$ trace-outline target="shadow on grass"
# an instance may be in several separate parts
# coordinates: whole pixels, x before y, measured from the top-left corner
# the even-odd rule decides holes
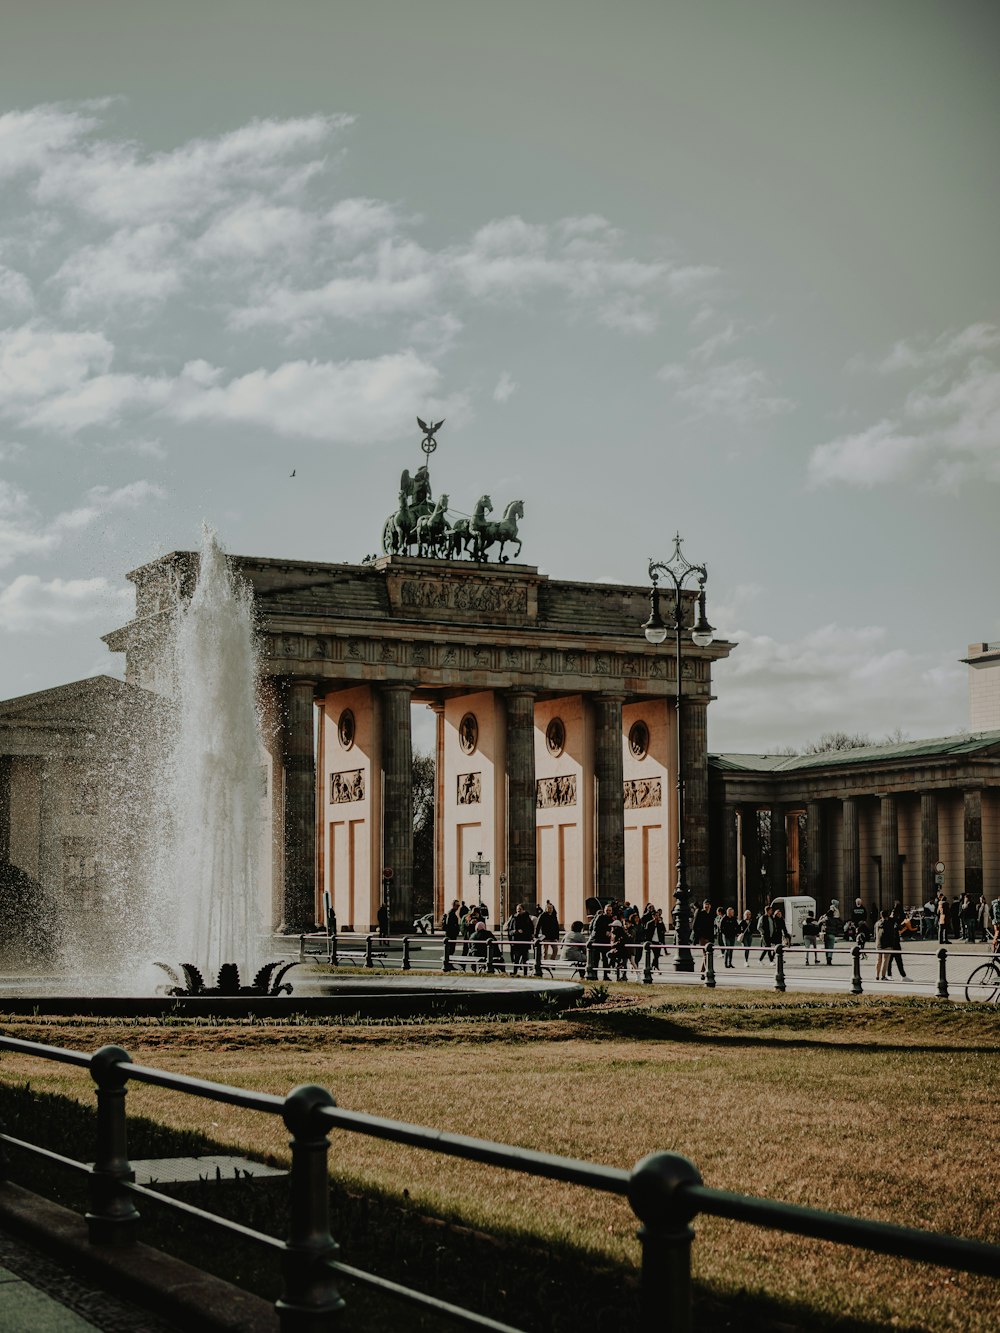
[[[491,1234],[466,1226],[458,1214],[434,1216],[394,1193],[335,1181],[331,1184],[331,1228],[344,1262],[502,1320],[531,1333],[583,1333],[644,1327],[637,1270],[594,1251],[546,1240],[544,1236],[500,1231]],[[280,1293],[279,1265],[273,1253],[263,1257],[257,1246],[188,1217],[177,1218],[165,1207],[144,1199],[141,1239],[273,1301]],[[787,1333],[807,1327],[832,1333],[877,1333],[883,1322],[838,1317],[755,1290],[725,1292],[695,1283],[694,1327],[704,1331],[738,1329],[743,1333]],[[94,1111],[66,1097],[33,1091],[28,1085],[0,1086],[0,1122],[7,1133],[86,1161],[93,1157]],[[287,1179],[273,1178],[220,1183],[210,1179],[157,1189],[271,1235],[285,1234]],[[420,1313],[414,1306],[344,1284],[348,1313],[343,1326],[357,1333],[400,1327],[431,1333],[455,1327],[454,1322]],[[139,1116],[130,1118],[130,1150],[132,1157],[223,1154],[231,1149],[200,1134],[177,1132]],[[81,1212],[86,1206],[85,1181],[14,1149],[7,1178]],[[896,1324],[905,1333],[917,1333],[918,1325]]]
[[[828,1037],[793,1035],[790,1029],[813,1026],[809,1016],[775,1010],[754,1015],[752,1021],[756,1030],[740,1033],[718,1031],[714,1013],[706,1012],[707,1024],[700,1029],[696,1015],[685,1021],[669,1017],[661,1010],[613,1009],[606,1011],[576,1011],[566,1017],[578,1028],[580,1037],[668,1042],[731,1048],[801,1050],[893,1054],[982,1054],[1000,1049],[1000,1034],[988,1033],[991,1039],[974,1042],[894,1042],[847,1027],[839,1031],[834,1023],[819,1024]],[[780,1035],[766,1032],[767,1027],[783,1029]],[[733,1016],[730,1012],[726,1017],[727,1026],[732,1026]]]

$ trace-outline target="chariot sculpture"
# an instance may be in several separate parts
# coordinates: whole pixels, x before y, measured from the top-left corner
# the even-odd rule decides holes
[[[470,517],[449,509],[449,495],[442,493],[436,503],[433,498],[428,467],[426,462],[412,475],[405,469],[401,475],[396,512],[388,516],[383,527],[382,548],[387,555],[416,554],[422,557],[445,559],[467,556],[478,562],[489,560],[488,551],[498,546],[497,560],[506,564],[510,558],[505,552],[507,544],[517,544],[512,558],[519,558],[522,544],[517,525],[524,513],[524,503],[520,499],[510,501],[497,521],[488,517],[494,511],[490,495],[480,496]],[[437,448],[436,433],[445,422],[427,423],[417,417],[422,434],[421,447],[427,459]]]

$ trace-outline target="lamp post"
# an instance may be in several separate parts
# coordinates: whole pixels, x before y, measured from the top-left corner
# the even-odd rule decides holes
[[[707,620],[705,606],[707,571],[705,565],[695,565],[686,560],[681,551],[682,540],[677,533],[671,558],[666,562],[649,561],[650,595],[650,615],[643,627],[646,639],[653,645],[663,643],[671,630],[674,634],[676,692],[675,697],[677,820],[677,851],[675,901],[675,914],[678,948],[675,971],[694,971],[694,959],[690,949],[691,916],[686,861],[684,823],[684,760],[682,722],[682,650],[684,622],[683,588],[690,579],[698,584],[698,619],[691,629],[691,638],[698,647],[707,647],[713,640],[713,628]],[[667,575],[675,588],[670,622],[663,622],[659,608],[659,578]]]

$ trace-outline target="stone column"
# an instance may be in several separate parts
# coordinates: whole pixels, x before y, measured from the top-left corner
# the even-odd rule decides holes
[[[709,895],[708,811],[707,699],[686,697],[683,701],[682,744],[685,790],[685,838],[687,878],[692,903],[699,903]]]
[[[923,901],[935,901],[937,890],[935,879],[935,865],[939,859],[938,821],[937,797],[934,792],[922,792],[920,799],[920,841],[921,857],[920,880]]]
[[[391,927],[408,928],[412,921],[413,827],[411,713],[412,686],[395,684],[381,686],[382,716],[383,831],[383,866],[393,869],[389,898]]]
[[[859,815],[857,799],[852,797],[842,799],[842,862],[843,868],[841,913],[845,920],[849,919],[856,900],[860,895],[860,854]]]
[[[288,677],[282,684],[282,759],[284,771],[284,869],[281,931],[292,934],[312,930],[317,920],[316,883],[317,848],[316,843],[316,789],[314,748],[315,712],[314,697],[315,681]]]
[[[892,795],[882,795],[880,799],[881,819],[880,823],[882,900],[879,906],[891,909],[894,904],[902,898],[898,843],[898,817],[896,797]]]
[[[770,841],[770,852],[768,872],[768,891],[771,898],[785,896],[787,881],[788,843],[786,821],[786,810],[783,804],[776,803],[771,806]],[[753,907],[757,904],[747,904]]]
[[[597,793],[596,844],[596,893],[623,901],[625,893],[624,850],[624,793],[621,696],[599,695],[594,698],[595,722],[595,773]]]
[[[725,802],[723,808],[722,850],[723,866],[723,880],[721,888],[721,897],[727,904],[731,902],[735,905],[741,914],[746,904],[741,878],[739,872],[738,818],[739,806],[732,802]]]
[[[526,691],[510,691],[505,696],[507,720],[507,830],[508,900],[511,911],[518,901],[528,907],[535,905],[537,892],[536,844],[536,794],[534,732],[534,694]]]
[[[816,900],[818,913],[826,907],[826,888],[824,880],[823,829],[823,808],[819,801],[808,801],[806,809],[806,837],[807,841],[806,854],[806,893]]]
[[[743,805],[740,810],[741,822],[741,839],[745,870],[746,904],[756,913],[762,905],[760,901],[762,890],[759,809],[754,805]]]
[[[982,797],[981,789],[974,789],[963,792],[964,810],[963,814],[964,834],[964,891],[974,900],[983,892]]]
[[[433,874],[435,923],[437,923],[450,906],[450,901],[445,901],[444,858],[444,840],[445,818],[444,812],[445,734],[445,707],[443,701],[434,701],[430,706],[435,716],[436,731],[435,737],[434,852]]]

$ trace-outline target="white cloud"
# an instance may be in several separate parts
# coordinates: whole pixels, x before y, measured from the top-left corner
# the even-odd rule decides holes
[[[876,364],[876,369],[884,375],[904,370],[927,370],[978,353],[988,352],[1000,346],[1000,327],[980,321],[962,330],[949,330],[932,339],[902,340],[895,344],[888,355]]]
[[[249,423],[271,429],[278,433],[358,445],[389,439],[398,434],[401,422],[411,418],[414,404],[420,404],[428,413],[461,418],[466,409],[460,397],[439,398],[441,376],[438,369],[411,350],[367,360],[332,362],[289,361],[272,371],[260,369],[219,384],[201,385],[180,383],[168,407],[171,414],[184,421],[208,420]]]
[[[0,479],[0,568],[22,557],[48,554],[61,544],[67,535],[83,530],[109,514],[126,509],[135,509],[153,500],[163,498],[164,493],[160,487],[142,480],[114,489],[102,486],[90,488],[81,504],[57,514],[46,523],[24,491]]]
[[[517,383],[506,370],[501,375],[493,391],[493,399],[500,404],[505,403],[511,397],[518,387]]]
[[[664,366],[657,376],[664,382],[675,386],[675,397],[691,408],[694,417],[723,416],[743,425],[770,420],[793,410],[795,405],[791,400],[775,393],[767,373],[750,358],[740,358],[698,371],[693,371],[675,363]]]
[[[435,266],[432,256],[416,243],[385,239],[371,251],[357,257],[336,276],[319,289],[295,290],[285,286],[274,286],[255,303],[233,313],[230,323],[238,329],[265,324],[281,325],[299,334],[313,331],[326,319],[364,320],[419,311],[433,296],[436,284]]]
[[[111,364],[114,348],[102,333],[91,331],[74,332],[46,329],[36,325],[26,325],[19,328],[0,331],[0,411],[8,411],[43,400],[50,394],[59,394],[80,386],[95,372],[106,371]]]
[[[22,574],[0,589],[0,629],[13,633],[56,630],[74,626],[97,618],[123,615],[129,612],[131,597],[127,590],[114,588],[105,578],[44,580],[37,575]]]
[[[739,641],[730,658],[713,669],[719,697],[711,712],[710,749],[761,751],[781,745],[800,746],[830,730],[867,732],[877,738],[900,728],[911,732],[918,717],[920,736],[952,734],[965,723],[967,671],[947,656],[917,654],[889,646],[890,636],[883,627],[844,627],[827,623],[788,643],[738,630],[721,631],[719,636]],[[845,699],[853,700],[849,717],[844,714]]]
[[[23,273],[0,265],[0,315],[5,311],[20,313],[32,309],[34,305],[34,296],[29,282]]]
[[[256,120],[236,130],[211,139],[195,139],[171,151],[143,154],[137,144],[104,141],[46,162],[35,188],[40,203],[72,206],[112,225],[134,225],[202,217],[229,204],[236,186],[274,193],[293,182],[298,189],[304,183],[298,158],[302,153],[322,151],[336,131],[351,123],[350,116],[315,116],[283,120]]]
[[[1000,328],[981,323],[918,345],[898,343],[880,367],[921,372],[924,377],[909,390],[896,412],[867,428],[835,438],[814,448],[809,463],[809,481],[814,486],[835,482],[867,487],[910,477],[931,488],[955,490],[973,477],[1000,481],[1000,358],[985,353],[1000,348]]]
[[[0,179],[12,177],[22,172],[43,170],[54,154],[71,147],[97,124],[95,117],[52,105],[43,105],[24,111],[13,111],[0,115]]]
[[[167,223],[155,223],[133,228],[121,228],[102,244],[84,246],[68,258],[51,280],[65,289],[64,308],[68,314],[77,314],[88,309],[113,307],[125,303],[142,305],[159,302],[180,289],[183,277],[176,261],[167,258],[176,238],[176,229]]]
[[[895,422],[885,419],[865,430],[838,438],[814,449],[809,462],[809,481],[812,487],[838,481],[868,488],[895,479],[913,467],[925,448],[924,441],[916,436],[902,433]]]
[[[42,554],[51,550],[59,541],[53,533],[39,530],[37,513],[23,490],[0,479],[0,567],[6,566],[21,556]]]
[[[193,246],[193,256],[216,261],[225,260],[260,259],[275,251],[287,251],[308,247],[318,227],[317,220],[300,207],[272,204],[256,194],[216,214]]]

